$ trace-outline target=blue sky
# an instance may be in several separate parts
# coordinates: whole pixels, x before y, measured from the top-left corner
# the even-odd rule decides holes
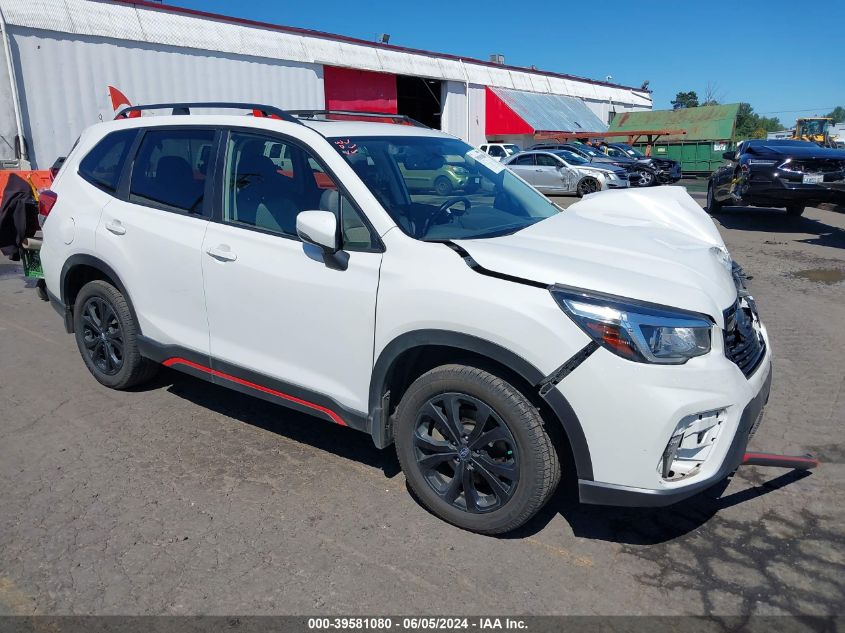
[[[709,83],[714,85],[720,102],[750,101],[756,112],[794,123],[794,117],[826,113],[836,105],[845,105],[845,1],[816,3],[781,0],[606,0],[599,2],[562,0],[526,3],[494,0],[469,2],[432,0],[374,3],[345,0],[291,1],[165,0],[169,4],[269,22],[331,32],[370,40],[383,31],[391,34],[391,44],[486,59],[492,53],[504,53],[507,63],[601,79],[610,74],[615,82],[638,86],[648,78],[657,109],[670,108],[670,101],[678,91],[696,90],[700,97]]]

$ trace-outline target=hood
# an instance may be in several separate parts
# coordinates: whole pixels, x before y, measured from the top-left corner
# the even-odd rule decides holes
[[[628,172],[623,168],[611,163],[601,163],[591,162],[587,164],[572,165],[577,171],[586,170],[588,171],[593,170],[604,172],[611,172],[620,175],[625,174]]]
[[[511,235],[496,238],[455,241],[481,266],[489,270],[550,285],[556,283],[689,310],[710,315],[720,327],[724,326],[722,312],[736,300],[737,291],[730,269],[714,251],[727,251],[713,221],[682,187],[661,187],[652,189],[607,191],[590,195],[561,213]]]
[[[749,147],[746,153],[763,156],[770,155],[787,157],[802,158],[836,159],[841,160],[845,159],[845,150],[832,149],[830,148],[789,145],[760,145]]]

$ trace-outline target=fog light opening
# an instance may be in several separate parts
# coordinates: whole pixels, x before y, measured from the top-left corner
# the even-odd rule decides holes
[[[699,413],[684,417],[674,431],[667,444],[658,463],[658,472],[665,481],[676,481],[690,476],[698,472],[702,465],[706,460],[721,431],[725,417],[725,410],[718,410]]]

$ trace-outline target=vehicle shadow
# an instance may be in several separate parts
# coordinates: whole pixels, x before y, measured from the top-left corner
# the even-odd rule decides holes
[[[789,216],[782,209],[750,207],[727,207],[712,215],[724,227],[729,229],[770,233],[800,233],[813,235],[816,237],[795,240],[802,243],[839,248],[845,248],[845,230],[821,221],[802,216],[797,217]]]
[[[375,447],[369,435],[275,404],[169,369],[162,368],[156,379],[138,390],[154,390],[164,388],[169,392],[201,407],[265,430],[363,464],[377,470],[381,470],[386,478],[392,478],[401,471],[393,448],[380,450]]]
[[[573,482],[561,486],[544,509],[523,527],[505,536],[507,538],[524,538],[536,534],[558,515],[564,517],[577,537],[631,545],[653,545],[667,542],[696,530],[717,515],[720,511],[768,494],[809,476],[811,472],[793,470],[722,497],[731,480],[726,479],[703,492],[671,506],[655,508],[635,508],[587,505],[578,503],[576,488]]]
[[[721,498],[728,485],[727,480],[700,494],[670,507],[660,508],[625,508],[583,505],[578,502],[575,482],[571,478],[562,483],[545,507],[522,528],[497,538],[519,539],[531,536],[541,531],[558,515],[568,522],[577,537],[635,545],[652,545],[669,541],[697,529],[722,510],[780,489],[809,475],[808,471],[791,471]],[[168,392],[204,408],[276,434],[362,464],[381,471],[386,478],[396,477],[401,470],[393,448],[377,450],[368,435],[234,391],[170,369],[162,369],[155,380],[137,390],[144,391],[165,388]],[[563,463],[563,473],[574,472],[573,463]],[[423,509],[428,510],[409,488],[410,495]]]

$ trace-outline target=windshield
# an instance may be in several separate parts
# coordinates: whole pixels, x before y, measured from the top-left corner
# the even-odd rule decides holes
[[[519,146],[513,144],[509,144],[503,146],[508,156],[518,153],[521,151],[519,147]]]
[[[777,146],[813,147],[818,148],[817,144],[809,141],[785,139],[767,139],[763,140],[754,140],[746,141],[744,147]]]
[[[561,210],[533,188],[517,177],[504,165],[457,139],[437,137],[380,136],[376,137],[333,138],[328,140],[347,161],[401,229],[410,236],[427,241],[484,238],[510,234],[556,214]]]
[[[619,148],[626,154],[630,157],[635,158],[644,158],[645,156],[643,153],[629,145],[625,144],[616,144],[615,147]]]
[[[569,164],[580,165],[587,164],[590,162],[581,156],[578,155],[573,152],[566,150],[560,150],[552,152],[562,158]]]
[[[592,157],[607,157],[604,153],[592,146],[583,145],[579,145],[578,148],[581,152],[583,152]]]

